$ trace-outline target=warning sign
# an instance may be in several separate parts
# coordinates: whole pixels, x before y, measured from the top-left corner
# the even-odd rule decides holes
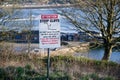
[[[39,32],[39,47],[42,48],[53,48],[60,47],[60,22],[59,17],[61,17],[57,14],[50,14],[46,15],[41,15],[40,17]]]

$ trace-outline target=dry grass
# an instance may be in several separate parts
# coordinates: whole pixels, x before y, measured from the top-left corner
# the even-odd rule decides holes
[[[115,79],[119,79],[120,77],[119,75],[120,71],[120,65],[115,63],[111,63],[98,61],[91,60],[83,58],[73,57],[73,53],[75,49],[74,50],[70,48],[64,48],[59,50],[53,51],[50,53],[51,57],[50,70],[51,74],[53,72],[61,72],[61,74],[65,73],[71,76],[73,80],[75,79],[78,80],[79,77],[84,75],[88,75],[94,73],[98,74],[100,78],[101,77],[105,77],[110,76],[117,78]],[[41,72],[44,73],[46,72],[47,57],[47,53],[35,54],[30,53],[28,54],[24,53],[18,54],[11,49],[13,49],[12,45],[3,44],[3,42],[1,46],[2,51],[0,53],[0,67],[5,67],[12,66],[19,67],[17,66],[25,67],[26,65],[30,65],[32,68],[41,73]]]

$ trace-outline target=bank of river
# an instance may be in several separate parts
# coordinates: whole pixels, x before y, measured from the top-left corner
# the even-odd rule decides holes
[[[69,47],[61,47],[61,48],[55,51],[53,51],[52,50],[51,55],[59,55],[64,54],[69,55],[71,54],[69,53],[75,53],[70,55],[72,55],[76,56],[80,56],[85,57],[92,59],[101,60],[103,56],[104,53],[103,48],[101,48],[91,49],[87,51],[87,50],[83,52],[84,51],[80,52],[75,52],[75,48],[74,47],[70,48],[72,47],[67,48]],[[28,47],[28,44],[23,44],[15,43],[11,43],[13,44],[9,44],[10,47],[11,45],[18,54],[19,52],[22,53],[26,52]],[[115,62],[120,63],[120,51],[115,51],[117,52],[114,52],[111,54],[110,61],[114,61]],[[35,52],[37,48],[37,53],[39,53],[38,49],[39,50],[38,48],[39,44],[32,44],[30,45],[31,47],[32,48],[34,49]],[[40,49],[40,53],[44,50],[41,51]],[[75,46],[75,43],[71,43],[74,44]],[[83,46],[82,51],[84,48]],[[8,43],[6,44],[8,45]],[[76,44],[78,44],[77,42]],[[5,43],[4,44],[5,46]]]

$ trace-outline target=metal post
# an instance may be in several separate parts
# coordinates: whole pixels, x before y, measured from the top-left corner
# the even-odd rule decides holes
[[[50,49],[48,47],[48,56],[47,67],[47,80],[49,80],[49,73],[50,61]]]

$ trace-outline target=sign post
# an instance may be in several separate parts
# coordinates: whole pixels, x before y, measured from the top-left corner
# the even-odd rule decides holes
[[[48,55],[47,70],[47,80],[49,80],[49,74],[50,60],[50,48],[55,48],[60,47],[60,19],[59,21],[60,16],[57,14],[48,14],[44,15],[41,15],[40,17],[39,32],[39,48],[47,48],[48,50]]]
[[[48,47],[48,55],[47,59],[48,57],[47,66],[47,80],[49,80],[49,73],[50,61],[50,49]]]

